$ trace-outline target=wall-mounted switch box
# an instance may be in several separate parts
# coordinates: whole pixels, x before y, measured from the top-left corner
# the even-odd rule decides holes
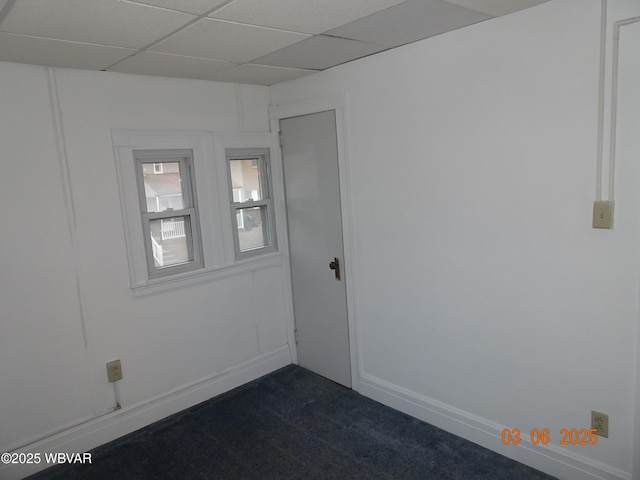
[[[108,377],[108,381],[111,383],[121,380],[123,377],[122,373],[122,369],[120,360],[114,360],[106,364]]]
[[[614,201],[595,201],[593,211],[593,228],[606,229],[612,229],[613,217]]]

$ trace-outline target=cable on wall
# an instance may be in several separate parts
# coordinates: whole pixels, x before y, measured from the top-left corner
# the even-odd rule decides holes
[[[597,148],[596,194],[596,201],[602,200],[602,184],[603,154],[604,148],[603,144],[604,134],[604,116],[605,94],[605,79],[606,57],[606,34],[607,12],[607,0],[601,0],[601,16],[600,39],[599,85],[598,104],[598,125]]]
[[[601,0],[600,54],[599,67],[598,119],[597,154],[596,181],[596,197],[593,210],[593,228],[611,229],[613,225],[614,195],[615,183],[616,141],[619,62],[619,39],[622,26],[629,25],[640,21],[640,17],[629,18],[614,22],[613,37],[611,86],[610,101],[611,101],[609,135],[608,170],[608,180],[607,199],[603,200],[602,186],[603,188],[604,134],[605,102],[607,23],[608,0]]]
[[[618,102],[619,52],[621,27],[633,24],[640,22],[640,16],[617,21],[614,23],[613,42],[612,65],[611,109],[610,130],[609,159],[609,199],[613,202],[614,194],[614,178],[615,170],[616,148],[617,112]]]

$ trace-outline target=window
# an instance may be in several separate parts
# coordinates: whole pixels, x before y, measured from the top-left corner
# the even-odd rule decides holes
[[[131,289],[136,297],[171,291],[176,288],[212,281],[282,264],[282,257],[276,250],[271,184],[269,178],[269,150],[272,138],[270,133],[233,134],[192,131],[112,130],[112,137]],[[235,194],[229,186],[232,167],[238,189]],[[250,161],[232,163],[232,159]],[[234,215],[229,215],[229,205]]]
[[[225,154],[228,167],[228,178],[230,190],[232,224],[236,258],[242,258],[262,253],[274,251],[276,248],[271,189],[269,173],[269,149],[226,149]]]
[[[189,150],[133,150],[140,207],[148,273],[149,279],[196,269],[203,267],[193,164],[193,152]]]

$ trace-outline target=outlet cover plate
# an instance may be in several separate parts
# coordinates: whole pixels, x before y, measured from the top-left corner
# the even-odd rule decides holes
[[[596,430],[596,434],[602,437],[609,438],[608,429],[609,419],[607,414],[601,412],[593,411],[591,413],[591,428]]]
[[[123,376],[122,373],[122,369],[120,360],[114,360],[106,364],[108,379],[109,382],[112,383],[117,381],[122,380]]]

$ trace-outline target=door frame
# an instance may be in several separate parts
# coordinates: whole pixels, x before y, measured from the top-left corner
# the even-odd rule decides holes
[[[270,131],[273,139],[272,169],[275,209],[277,213],[276,226],[283,259],[287,324],[287,337],[293,363],[298,363],[295,335],[295,322],[293,308],[293,300],[290,255],[286,214],[286,206],[282,152],[279,137],[280,127],[279,122],[283,119],[328,111],[335,111],[338,158],[339,184],[341,199],[342,227],[344,258],[345,288],[346,292],[352,389],[358,392],[360,375],[359,338],[357,324],[356,302],[355,250],[354,246],[353,221],[347,127],[348,111],[347,106],[348,100],[347,93],[279,105],[269,106]]]

